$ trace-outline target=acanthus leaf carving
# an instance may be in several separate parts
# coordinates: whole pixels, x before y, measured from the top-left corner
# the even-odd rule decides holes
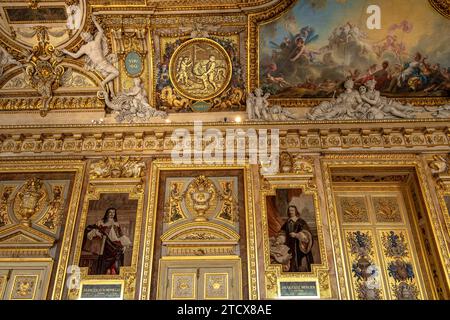
[[[139,157],[132,157],[127,156],[123,157],[104,157],[101,159],[90,164],[90,168],[89,175],[91,179],[108,178],[141,178],[144,174],[146,167],[145,162]]]
[[[54,90],[60,87],[64,81],[64,76],[66,72],[65,68],[61,64],[64,55],[50,43],[47,27],[39,26],[37,32],[38,44],[34,46],[30,55],[26,60],[25,69],[25,81],[33,88],[37,90],[41,97],[42,101],[40,111],[41,116],[45,116],[49,109],[48,103],[52,99]]]

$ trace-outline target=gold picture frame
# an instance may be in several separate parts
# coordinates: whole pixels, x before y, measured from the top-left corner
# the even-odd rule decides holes
[[[259,53],[260,33],[260,27],[271,22],[278,19],[299,1],[296,0],[280,0],[275,6],[271,7],[264,11],[248,15],[248,51],[247,92],[251,92],[260,87],[260,57]],[[277,105],[281,105],[287,107],[302,107],[304,108],[318,106],[320,102],[329,100],[329,98],[269,98],[272,104]],[[398,97],[394,99],[403,104],[410,104],[420,106],[439,106],[444,105],[450,101],[450,97],[434,97],[430,96],[428,97],[413,98],[411,97]],[[449,6],[444,4],[445,1],[433,0],[428,0],[433,9],[447,18],[449,18]]]
[[[102,281],[106,283],[120,280],[124,282],[124,288],[123,299],[135,299],[136,284],[141,236],[141,229],[143,218],[144,196],[144,192],[142,188],[142,180],[139,178],[112,178],[96,179],[92,178],[89,182],[89,186],[84,198],[80,220],[77,232],[73,262],[74,265],[79,265],[80,262],[84,232],[86,225],[89,208],[89,202],[93,200],[99,200],[101,194],[121,194],[125,193],[129,195],[129,200],[137,200],[136,219],[136,223],[134,231],[134,239],[132,240],[133,248],[131,262],[131,266],[122,266],[118,275],[88,275],[88,268],[80,267],[81,284],[85,281]],[[68,299],[77,299],[79,296],[79,288],[74,288],[68,291]]]
[[[265,289],[266,298],[271,299],[280,299],[280,282],[285,281],[293,282],[306,281],[317,282],[318,295],[322,298],[331,298],[331,293],[328,274],[329,268],[321,219],[322,215],[320,211],[319,196],[316,186],[310,183],[309,179],[301,181],[295,182],[295,180],[290,183],[286,184],[280,181],[274,182],[270,178],[268,187],[261,191],[262,225],[262,234],[264,257]],[[305,195],[309,195],[313,196],[317,233],[318,233],[319,247],[321,262],[320,264],[312,264],[311,272],[283,272],[281,265],[270,264],[270,251],[268,226],[267,197],[276,195],[276,189],[301,189]]]

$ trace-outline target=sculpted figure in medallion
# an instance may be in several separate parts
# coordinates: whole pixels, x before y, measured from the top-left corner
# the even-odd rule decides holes
[[[232,66],[230,58],[226,50],[218,43],[212,40],[204,38],[197,38],[185,42],[178,47],[172,56],[169,66],[169,72],[172,83],[176,92],[189,99],[198,100],[208,100],[216,97],[222,93],[227,87],[230,81],[232,72]]]
[[[106,38],[104,34],[104,31],[94,16],[91,17],[98,32],[95,36],[88,32],[82,32],[81,37],[86,42],[75,54],[66,50],[62,50],[62,52],[76,59],[85,56],[87,69],[91,71],[97,71],[103,75],[104,79],[101,83],[103,90],[109,92],[111,96],[114,96],[113,82],[112,81],[119,76],[119,70],[112,64],[117,58],[115,54],[110,54]]]
[[[198,76],[201,80],[203,85],[203,89],[201,90],[207,91],[209,90],[209,86],[211,86],[215,92],[216,89],[217,91],[217,86],[215,82],[216,74],[216,59],[214,55],[211,55],[208,62],[203,66],[197,68],[197,72],[199,72],[195,75]]]

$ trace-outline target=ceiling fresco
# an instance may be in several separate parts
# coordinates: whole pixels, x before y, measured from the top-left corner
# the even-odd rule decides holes
[[[380,10],[384,10],[382,31],[367,30],[367,22],[371,14],[364,15],[365,5],[359,1],[315,0],[302,1],[288,0],[263,0],[157,1],[83,0],[33,1],[0,1],[0,110],[9,112],[36,111],[44,117],[53,110],[103,111],[110,121],[119,123],[169,121],[177,114],[228,112],[240,113],[248,120],[273,121],[376,120],[444,119],[450,117],[449,96],[450,89],[449,54],[445,38],[450,32],[447,7],[441,1],[421,0],[422,10],[413,14],[407,10],[408,0],[375,1]],[[397,10],[404,12],[403,16],[392,15]]]

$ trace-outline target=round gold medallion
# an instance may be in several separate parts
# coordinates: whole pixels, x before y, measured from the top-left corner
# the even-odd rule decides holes
[[[217,96],[225,90],[231,80],[232,70],[232,66],[230,58],[224,48],[214,41],[206,38],[198,38],[187,41],[178,47],[171,58],[169,66],[169,72],[171,81],[176,90],[182,95],[190,99],[197,100],[208,100]]]

